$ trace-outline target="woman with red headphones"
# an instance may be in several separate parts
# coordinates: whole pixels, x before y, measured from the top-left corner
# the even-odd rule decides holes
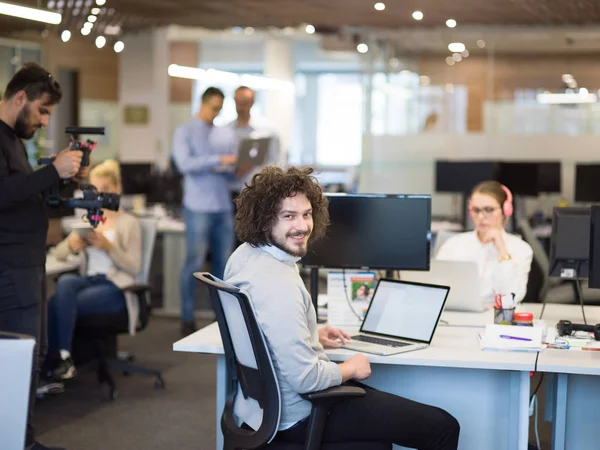
[[[526,294],[528,277],[532,262],[533,252],[530,246],[518,236],[505,232],[504,227],[513,213],[512,195],[509,189],[496,181],[486,181],[477,185],[472,192],[469,204],[469,211],[475,230],[459,234],[448,239],[442,246],[434,258],[438,260],[455,261],[477,261],[482,284],[483,301],[491,306],[497,294],[514,294],[514,302],[520,302]]]

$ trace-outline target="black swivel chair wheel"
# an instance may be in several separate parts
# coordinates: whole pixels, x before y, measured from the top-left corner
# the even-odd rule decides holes
[[[158,375],[155,380],[155,387],[158,389],[165,389],[166,387],[165,383],[163,379],[160,375]]]

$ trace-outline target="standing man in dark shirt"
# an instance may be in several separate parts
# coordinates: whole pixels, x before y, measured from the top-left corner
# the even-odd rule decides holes
[[[5,88],[0,104],[0,330],[34,336],[36,343],[34,357],[26,441],[26,450],[42,450],[50,448],[36,442],[31,421],[40,366],[46,350],[45,250],[48,222],[43,201],[43,192],[63,179],[80,181],[86,177],[89,168],[80,168],[82,153],[68,148],[59,153],[51,164],[34,171],[29,164],[25,147],[21,139],[31,139],[39,128],[47,126],[49,117],[62,95],[61,89],[50,73],[35,63],[27,63],[13,77]]]

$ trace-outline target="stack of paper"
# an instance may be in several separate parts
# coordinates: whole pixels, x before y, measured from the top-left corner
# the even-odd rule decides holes
[[[484,333],[480,335],[480,345],[482,350],[530,351],[533,352],[544,350],[545,346],[542,340],[542,331],[541,327],[512,326],[506,325],[486,325]]]

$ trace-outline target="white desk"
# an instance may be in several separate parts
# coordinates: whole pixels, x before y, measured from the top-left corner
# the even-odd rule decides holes
[[[548,349],[538,357],[537,371],[546,372],[546,420],[553,421],[552,450],[595,449],[600,447],[600,430],[595,423],[595,414],[600,396],[600,352],[590,351]],[[577,305],[568,305],[548,304],[543,317],[549,327],[554,327],[560,319],[570,320],[574,323],[583,323],[581,308]],[[585,310],[588,324],[600,323],[600,306],[586,306]]]
[[[536,353],[498,352],[484,352],[480,350],[477,335],[480,330],[475,328],[439,327],[430,348],[418,351],[385,357],[368,355],[372,368],[372,375],[366,382],[372,387],[445,409],[455,416],[461,425],[460,450],[527,450],[529,420],[528,413],[530,371],[534,370]],[[217,415],[216,419],[217,449],[223,448],[220,421],[225,399],[225,357],[217,323],[216,322],[173,344],[174,351],[217,354]],[[333,361],[344,361],[355,353],[348,350],[337,349],[326,352]]]

